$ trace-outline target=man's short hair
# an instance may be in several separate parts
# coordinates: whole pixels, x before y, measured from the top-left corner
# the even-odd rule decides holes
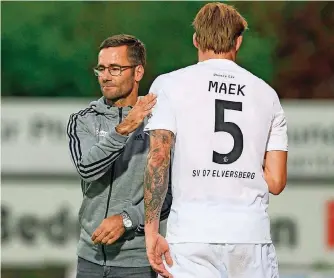
[[[146,64],[146,50],[145,46],[140,40],[133,36],[124,34],[119,34],[110,37],[104,40],[101,44],[99,49],[101,50],[107,48],[112,47],[127,46],[127,50],[128,58],[131,64],[134,65],[142,65],[144,68]]]
[[[212,50],[216,54],[229,52],[235,47],[236,39],[239,36],[247,29],[247,21],[240,15],[236,9],[223,3],[208,3],[198,12],[193,22],[193,26],[196,34],[196,40],[201,51],[205,51]]]

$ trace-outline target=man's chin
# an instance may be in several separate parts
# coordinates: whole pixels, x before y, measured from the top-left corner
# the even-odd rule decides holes
[[[106,99],[113,101],[118,100],[116,99],[122,98],[122,94],[121,94],[115,90],[115,87],[114,89],[110,88],[107,89],[103,88],[103,94]]]

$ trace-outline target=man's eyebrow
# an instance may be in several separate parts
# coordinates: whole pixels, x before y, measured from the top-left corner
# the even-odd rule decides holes
[[[121,65],[117,64],[109,64],[107,67],[115,66],[121,67]],[[99,64],[95,67],[102,67],[106,68],[106,67],[105,65]]]

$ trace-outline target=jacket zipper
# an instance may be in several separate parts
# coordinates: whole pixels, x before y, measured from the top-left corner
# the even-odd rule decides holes
[[[111,172],[110,180],[109,193],[108,191],[107,207],[105,213],[104,219],[107,218],[109,206],[111,194],[112,189],[112,185],[114,176],[115,168],[115,161],[112,165]],[[105,245],[102,245],[102,251],[104,259],[104,265],[106,265],[106,260],[107,260],[106,256]],[[122,121],[122,107],[120,107],[119,110],[119,123],[123,122]]]

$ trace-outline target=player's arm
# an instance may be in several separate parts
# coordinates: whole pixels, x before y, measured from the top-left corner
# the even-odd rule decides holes
[[[287,175],[287,167],[288,145],[287,124],[284,112],[277,96],[276,92],[273,92],[274,96],[272,111],[272,121],[267,144],[264,163],[264,178],[268,185],[269,192],[275,195],[280,194],[284,189],[286,185]]]
[[[269,192],[275,195],[280,194],[284,189],[286,185],[287,177],[287,151],[268,151],[265,156],[264,171],[264,177],[269,189]]]
[[[133,228],[137,230],[138,233],[142,233],[144,230],[144,199],[143,199],[137,204],[135,204],[128,207],[123,210],[129,215],[129,216],[132,221],[133,225]],[[169,215],[173,197],[172,196],[171,185],[170,168],[168,172],[168,176],[169,174],[168,183],[168,187],[166,196],[163,202],[162,209],[161,207],[160,221],[167,219]]]
[[[170,160],[171,148],[174,141],[174,135],[171,131],[165,130],[152,130],[150,133],[150,146],[144,180],[144,195],[145,217],[145,230],[149,233],[158,233],[160,215],[162,206],[165,199],[168,187]]]
[[[171,149],[177,134],[176,120],[174,107],[170,98],[169,91],[169,85],[173,82],[165,82],[168,77],[160,76],[152,84],[150,91],[157,94],[157,102],[147,123],[143,131],[150,132],[150,146],[144,178],[144,197],[145,219],[145,240],[147,257],[154,271],[164,277],[171,277],[164,265],[163,258],[165,258],[166,263],[171,267],[172,261],[170,254],[170,250],[167,241],[158,233],[159,227],[159,221],[164,200],[168,189],[168,185],[171,154]]]

